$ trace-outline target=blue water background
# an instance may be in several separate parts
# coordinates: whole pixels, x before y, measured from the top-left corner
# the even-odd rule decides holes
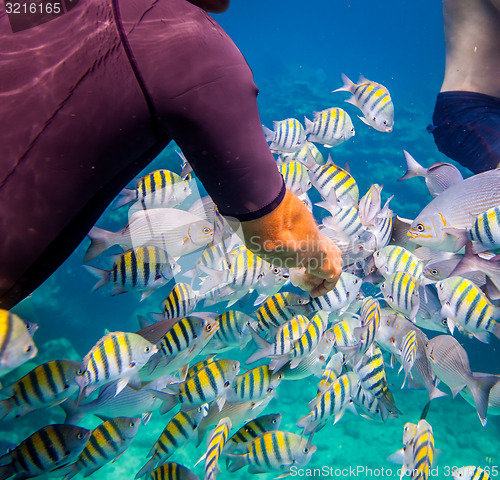
[[[422,179],[396,182],[406,169],[402,150],[407,150],[424,166],[448,159],[438,152],[426,128],[431,122],[435,98],[440,88],[444,70],[444,49],[441,3],[435,0],[412,2],[397,0],[379,2],[367,1],[314,0],[310,2],[276,0],[254,0],[247,2],[234,0],[226,14],[214,16],[232,38],[251,66],[260,93],[258,99],[262,123],[271,128],[273,121],[293,116],[303,122],[304,115],[312,119],[313,112],[336,106],[342,107],[351,115],[356,131],[355,137],[335,149],[321,149],[325,155],[331,153],[334,161],[341,166],[347,161],[363,195],[373,182],[384,185],[383,200],[394,194],[391,207],[400,216],[413,219],[431,199]],[[75,356],[83,357],[106,330],[138,330],[137,315],[159,310],[159,304],[170,288],[161,288],[141,304],[137,293],[129,293],[112,297],[106,287],[90,295],[95,279],[82,268],[82,258],[89,243],[86,238],[71,257],[32,296],[13,309],[25,318],[39,324],[36,340],[38,345],[45,345],[46,360],[67,355],[73,347]],[[319,449],[310,466],[386,465],[382,459],[401,446],[402,427],[406,421],[416,422],[427,397],[425,391],[399,391],[402,378],[391,372],[392,389],[404,416],[396,421],[383,424],[347,415],[337,426],[325,428],[314,440]],[[443,450],[440,477],[446,479],[445,465],[474,463],[484,465],[488,455],[497,466],[500,429],[499,417],[490,417],[487,429],[482,429],[474,410],[460,398],[453,400],[450,396],[434,404],[429,418],[434,427],[437,447]],[[342,85],[341,72],[356,81],[360,74],[389,88],[395,107],[395,130],[389,134],[377,132],[363,124],[356,116],[361,111],[343,101],[350,96],[346,92],[330,93]],[[296,420],[307,412],[306,404],[315,394],[314,381],[287,384],[269,411],[281,411],[284,415],[283,427],[293,431]],[[106,479],[106,472],[134,472],[143,464],[144,456],[166,423],[166,419],[154,420],[141,433],[141,440],[115,464],[94,477]],[[474,369],[500,373],[498,342],[495,338],[489,348],[475,340],[465,341]],[[172,144],[143,173],[165,167],[180,173],[180,163]],[[114,231],[123,228],[127,221],[126,210],[112,211],[108,209],[96,225]],[[178,460],[191,467],[202,452],[187,449]],[[27,431],[44,425],[42,418],[30,416],[19,423]],[[109,268],[109,258],[96,260],[95,265]],[[220,478],[230,477],[224,470]],[[238,478],[250,477],[243,472]]]

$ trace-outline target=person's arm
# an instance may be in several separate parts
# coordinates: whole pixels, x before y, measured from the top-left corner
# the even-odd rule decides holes
[[[342,265],[341,252],[334,242],[321,234],[313,216],[299,198],[287,190],[283,201],[270,213],[258,219],[241,223],[246,245],[249,249],[270,263],[288,268],[295,267],[303,267],[304,271],[292,271],[291,276],[292,283],[305,290],[310,290],[312,296],[322,295],[333,289],[342,271]]]
[[[221,13],[225,12],[228,8],[231,0],[188,0],[193,4],[199,7],[208,12],[213,13]]]

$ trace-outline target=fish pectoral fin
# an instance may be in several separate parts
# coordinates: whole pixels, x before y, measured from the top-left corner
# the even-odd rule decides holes
[[[226,401],[226,395],[224,394],[217,398],[216,402],[219,412],[221,411]]]

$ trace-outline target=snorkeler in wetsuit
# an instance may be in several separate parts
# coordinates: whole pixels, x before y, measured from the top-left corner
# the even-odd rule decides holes
[[[443,0],[443,8],[446,55],[445,77],[435,107],[432,126],[427,129],[433,133],[436,144],[441,152],[476,173],[492,169],[500,166],[500,0]]]
[[[341,253],[334,243],[320,233],[314,219],[301,201],[286,189],[262,130],[251,71],[237,47],[207,12],[223,12],[230,0],[111,0],[64,0],[58,15],[32,15],[13,12],[10,2],[0,4],[0,223],[0,308],[10,308],[39,286],[73,251],[118,192],[154,159],[172,139],[178,144],[222,214],[242,222],[242,229],[249,246],[269,262],[285,261],[287,266],[304,265],[307,270],[295,274],[295,283],[315,295],[324,294],[334,286],[341,272]]]

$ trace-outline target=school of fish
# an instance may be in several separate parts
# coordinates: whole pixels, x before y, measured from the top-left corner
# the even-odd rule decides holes
[[[293,467],[307,466],[318,447],[312,443],[313,433],[342,421],[345,412],[386,422],[400,415],[385,370],[399,362],[403,388],[424,389],[427,408],[418,422],[405,424],[402,449],[389,458],[403,465],[401,477],[427,480],[435,460],[434,433],[426,417],[433,399],[445,396],[445,385],[453,397],[463,395],[485,426],[489,415],[500,415],[500,376],[471,371],[467,353],[456,333],[486,343],[500,338],[500,168],[464,179],[453,165],[440,162],[425,169],[406,151],[407,172],[400,180],[422,176],[433,199],[413,221],[399,218],[381,198],[382,187],[374,183],[363,197],[347,165],[337,166],[329,155],[326,161],[315,143],[332,150],[355,135],[354,125],[347,111],[333,106],[305,117],[305,127],[294,117],[274,122],[274,130],[262,127],[288,188],[316,213],[307,192],[314,188],[323,200],[315,205],[327,212],[319,225],[323,234],[336,241],[343,254],[343,273],[333,291],[315,299],[291,286],[288,269],[267,262],[249,250],[222,217],[209,197],[195,199],[194,176],[159,169],[137,180],[136,187],[122,191],[114,206],[118,209],[130,204],[128,222],[121,231],[110,232],[95,226],[89,233],[90,244],[84,258],[85,268],[98,279],[94,289],[110,287],[111,296],[136,291],[143,302],[159,288],[172,285],[161,304],[140,320],[137,332],[107,332],[80,362],[61,358],[43,363],[1,390],[0,420],[14,420],[38,409],[63,407],[67,422],[43,427],[0,456],[0,480],[31,478],[46,474],[66,480],[81,473],[86,477],[124,453],[140,429],[146,429],[152,415],[169,414],[159,438],[155,439],[141,469],[129,478],[192,480],[201,478],[192,471],[197,468],[205,480],[213,480],[224,469],[230,473],[246,467],[249,475],[274,472],[285,477]],[[387,88],[361,76],[356,85],[342,73],[343,86],[333,92],[351,92],[348,102],[361,110],[363,123],[383,133],[393,131],[394,107]],[[35,326],[9,311],[0,310],[0,377],[36,357]],[[307,404],[296,404],[295,431],[280,430],[281,414],[266,411],[284,381],[317,383],[317,395]],[[187,467],[170,460],[187,442],[205,443],[200,460]],[[111,257],[109,270],[87,264],[114,245],[124,251]],[[453,472],[454,478],[489,478],[481,467],[465,466]],[[89,414],[105,420],[92,431],[77,426]]]

